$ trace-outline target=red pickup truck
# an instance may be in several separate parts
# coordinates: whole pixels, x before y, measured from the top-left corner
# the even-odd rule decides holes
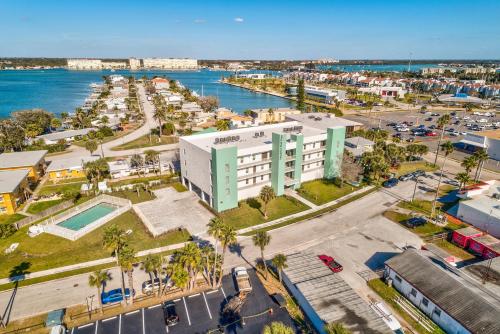
[[[333,257],[326,255],[318,255],[319,259],[335,273],[341,272],[343,269],[342,265],[335,261]]]

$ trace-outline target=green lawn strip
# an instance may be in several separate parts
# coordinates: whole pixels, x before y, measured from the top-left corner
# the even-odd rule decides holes
[[[59,193],[63,194],[66,193],[75,193],[80,191],[81,187],[81,185],[85,182],[79,182],[75,183],[66,184],[48,185],[44,185],[40,190],[37,195],[44,196]]]
[[[128,199],[129,200],[134,204],[152,200],[156,198],[155,194],[154,193],[142,190],[139,190],[139,192],[132,190],[123,190],[121,191],[116,191],[111,193],[112,196],[116,196],[122,198]]]
[[[178,192],[184,192],[189,190],[183,185],[179,182],[176,182],[172,184],[172,187]]]
[[[437,170],[437,167],[433,165],[426,162],[411,162],[407,163],[402,163],[395,172],[396,173],[396,177],[398,177],[405,174],[411,173],[417,170],[422,170],[426,172],[429,172]]]
[[[170,175],[157,175],[144,177],[140,177],[132,178],[124,180],[116,181],[109,181],[108,184],[109,187],[119,187],[124,185],[137,184],[142,183],[146,184],[150,181],[154,181],[159,180],[163,183],[172,183],[173,181],[174,176]]]
[[[462,259],[463,260],[468,260],[475,259],[474,255],[461,248],[449,241],[442,239],[444,240],[439,240],[432,243],[434,244],[441,248],[451,255]]]
[[[88,179],[85,177],[81,177],[83,178],[72,178],[62,179],[57,181],[53,181],[49,180],[43,185],[61,185],[75,183],[79,183],[88,182]]]
[[[418,321],[414,320],[395,300],[398,296],[404,298],[397,292],[395,288],[390,287],[381,280],[377,278],[367,282],[368,286],[374,291],[386,302],[406,321],[409,325],[419,333],[424,334],[430,333],[437,334],[445,334],[445,332],[436,325],[432,332],[427,331],[424,327],[420,325]]]
[[[341,187],[336,186],[333,182],[326,180],[313,180],[302,184],[298,191],[300,195],[309,201],[317,205],[321,205],[325,203],[330,202],[346,195],[359,189],[347,184],[345,184]]]
[[[20,220],[26,217],[27,216],[17,213],[16,213],[12,215],[0,215],[0,224],[10,224]]]
[[[57,200],[43,201],[31,203],[27,210],[28,213],[35,214],[45,210],[56,205],[61,203],[65,201],[64,199],[59,199]]]
[[[299,217],[293,218],[277,224],[241,234],[241,235],[246,236],[251,236],[261,231],[268,231],[289,225],[299,222],[311,219],[333,211],[337,209],[342,206],[346,205],[363,197],[369,194],[378,190],[375,186],[374,188],[364,192],[351,197],[350,198],[333,205],[304,215]]]
[[[220,217],[227,223],[233,226],[236,230],[260,224],[293,214],[309,209],[309,207],[294,198],[284,196],[280,196],[271,201],[268,205],[268,219],[266,220],[263,215],[264,205],[260,199],[252,198],[239,202],[237,208],[231,209],[220,213]]]
[[[132,149],[148,147],[152,147],[154,150],[154,146],[169,144],[173,144],[178,142],[178,137],[172,136],[162,136],[159,142],[159,136],[155,135],[152,136],[146,135],[139,138],[129,142],[111,148],[111,150],[116,151]]]
[[[421,237],[427,237],[432,236],[438,234],[449,232],[464,227],[459,225],[450,223],[445,226],[440,226],[430,223],[426,223],[426,224],[412,229],[405,226],[401,224],[399,225],[418,235]],[[397,223],[401,223],[402,221],[410,219],[413,216],[390,210],[383,212],[384,216],[390,220]]]
[[[414,201],[402,201],[397,204],[398,207],[410,210],[415,211],[428,215],[430,215],[432,210],[432,201],[416,199],[412,200]],[[438,209],[441,205],[442,204],[438,202],[436,206]]]
[[[185,230],[175,230],[154,238],[150,234],[140,219],[130,210],[112,220],[103,226],[74,241],[69,240],[46,233],[30,238],[27,234],[28,226],[24,227],[7,239],[0,239],[0,277],[9,277],[11,269],[25,262],[29,267],[28,272],[34,272],[90,261],[111,256],[109,251],[103,248],[102,243],[103,232],[106,227],[114,224],[126,231],[131,229],[132,233],[129,238],[129,244],[136,251],[161,247],[187,241],[191,235]],[[19,243],[18,249],[10,254],[6,254],[2,251],[15,242]]]

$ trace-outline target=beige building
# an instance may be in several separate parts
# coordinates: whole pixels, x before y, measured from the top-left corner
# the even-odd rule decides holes
[[[130,58],[129,61],[129,65],[131,70],[136,70],[140,68],[141,67],[140,60],[141,59],[134,58]]]
[[[289,108],[263,108],[261,109],[252,109],[254,116],[258,121],[260,123],[275,123],[280,122],[284,122],[287,115],[299,114],[302,112],[300,110]]]
[[[105,69],[124,69],[128,67],[126,62],[102,62],[102,68]]]
[[[91,70],[102,69],[103,65],[101,60],[99,59],[67,59],[67,61],[68,69],[77,70]]]
[[[198,64],[196,59],[191,59],[185,58],[181,59],[177,58],[144,58],[143,61],[144,68],[166,69],[179,70],[189,70],[198,69]]]

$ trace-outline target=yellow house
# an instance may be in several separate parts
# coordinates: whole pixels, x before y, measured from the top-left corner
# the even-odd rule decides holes
[[[28,181],[29,169],[18,169],[16,170],[6,170],[0,171],[0,214],[14,214],[21,203],[25,201],[29,193],[27,192],[28,186]]]
[[[81,178],[86,176],[84,168],[85,163],[99,159],[95,156],[88,156],[90,157],[78,158],[74,158],[60,159],[51,161],[46,171],[49,175],[49,179],[52,181],[56,181],[64,179],[73,178]]]
[[[44,175],[46,166],[45,157],[48,151],[44,150],[40,150],[36,151],[29,151],[6,153],[0,154],[0,170],[12,170],[27,169],[29,172],[28,177],[30,181],[35,183]]]
[[[252,109],[252,111],[259,123],[277,123],[286,121],[286,115],[300,114],[301,112],[300,110],[289,108],[265,108],[263,109]]]

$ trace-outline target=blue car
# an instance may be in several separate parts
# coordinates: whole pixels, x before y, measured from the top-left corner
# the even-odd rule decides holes
[[[110,303],[119,302],[123,300],[122,290],[119,288],[120,289],[116,289],[105,292],[102,292],[101,295],[102,304],[106,304]],[[130,297],[130,291],[127,287],[125,290],[125,295],[127,298]]]
[[[391,188],[397,185],[399,181],[398,180],[397,178],[390,178],[392,179],[388,179],[388,180],[382,183],[383,187],[387,188]]]

